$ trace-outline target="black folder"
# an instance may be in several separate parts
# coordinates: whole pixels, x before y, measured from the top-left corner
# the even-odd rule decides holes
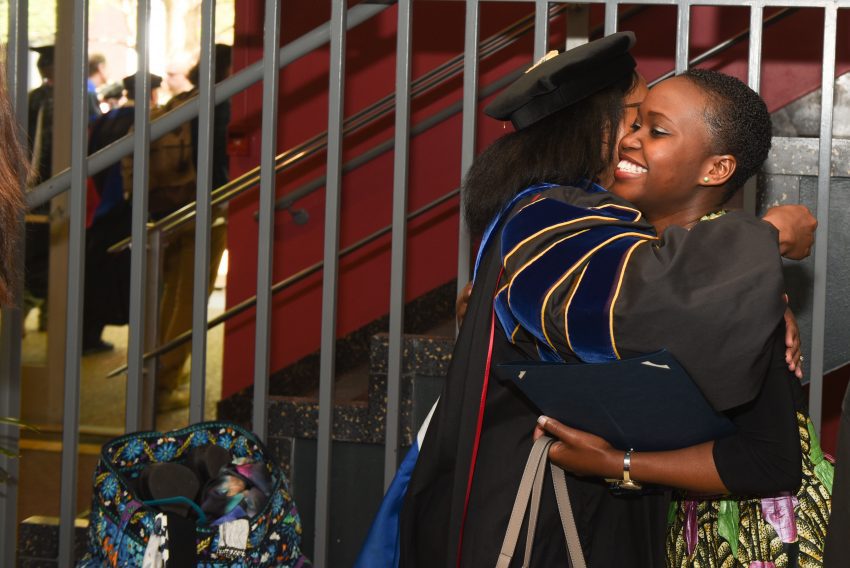
[[[669,352],[663,350],[656,353],[604,363],[568,364],[528,361],[499,364],[494,369],[499,380],[513,382],[542,413],[572,427],[598,435],[620,450],[650,451],[679,449],[735,433],[735,426],[726,416],[714,410],[687,373]]]

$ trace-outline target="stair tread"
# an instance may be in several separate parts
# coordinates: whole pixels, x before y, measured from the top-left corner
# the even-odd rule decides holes
[[[369,379],[369,364],[362,364],[354,368],[344,372],[338,373],[334,382],[334,402],[345,402],[366,401],[368,393]],[[318,399],[320,389],[316,388],[307,392],[300,398],[311,399]]]

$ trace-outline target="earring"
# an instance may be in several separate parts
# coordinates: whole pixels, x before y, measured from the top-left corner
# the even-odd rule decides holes
[[[703,177],[703,183],[708,183],[710,180],[711,179],[707,176]]]

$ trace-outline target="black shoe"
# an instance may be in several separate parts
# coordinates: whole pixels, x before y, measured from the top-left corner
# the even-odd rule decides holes
[[[114,344],[98,339],[97,341],[89,345],[84,345],[82,351],[82,355],[86,356],[114,350]]]

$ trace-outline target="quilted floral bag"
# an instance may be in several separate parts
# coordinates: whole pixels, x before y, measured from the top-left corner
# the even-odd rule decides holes
[[[267,498],[253,515],[216,526],[204,518],[199,506],[193,505],[201,517],[188,522],[190,531],[171,536],[171,541],[190,542],[194,535],[195,551],[189,547],[198,567],[211,568],[266,566],[302,568],[310,565],[300,548],[302,527],[287,479],[261,442],[250,432],[234,424],[225,422],[206,422],[170,432],[142,432],[125,435],[105,444],[94,473],[94,488],[88,533],[88,552],[79,565],[83,567],[106,566],[165,566],[169,568],[179,563],[173,552],[169,563],[167,532],[171,532],[177,520],[185,525],[187,521],[165,514],[142,496],[139,483],[146,469],[161,467],[154,464],[179,464],[187,462],[201,447],[217,446],[229,451],[235,463],[250,463],[265,469],[264,476],[269,481]]]

